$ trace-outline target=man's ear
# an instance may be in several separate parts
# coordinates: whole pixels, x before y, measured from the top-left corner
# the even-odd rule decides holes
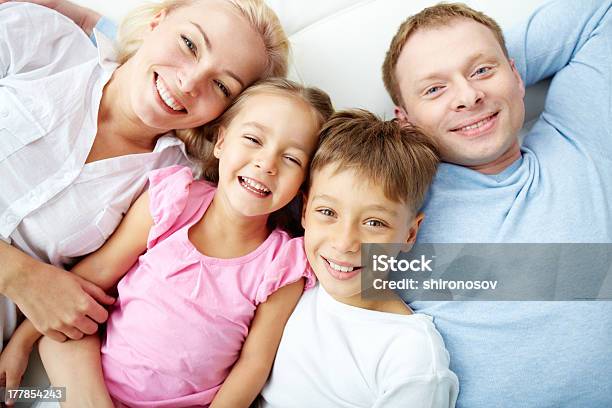
[[[525,94],[525,88],[524,83],[516,67],[514,59],[510,58],[509,61],[512,70],[514,75],[518,82],[521,89],[522,95],[524,98]]]
[[[220,154],[222,150],[224,142],[224,140],[226,132],[226,128],[222,126],[218,128],[217,139],[218,140],[216,140],[213,152],[214,157],[218,159],[220,158]]]
[[[401,252],[406,252],[410,251],[413,245],[416,241],[417,235],[421,224],[424,219],[425,215],[423,212],[419,212],[414,218],[412,222],[412,225],[409,230],[406,239],[404,247]]]
[[[152,31],[166,18],[168,13],[166,9],[162,9],[156,14],[153,17],[149,23],[149,30]]]
[[[394,112],[395,116],[400,123],[401,124],[405,124],[409,123],[407,113],[403,107],[399,106],[395,106],[394,108]]]

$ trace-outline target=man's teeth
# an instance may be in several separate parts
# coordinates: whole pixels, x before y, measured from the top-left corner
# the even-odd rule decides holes
[[[156,83],[156,87],[161,98],[167,106],[176,111],[179,111],[185,108],[177,102],[172,96],[165,86],[160,77],[158,76]]]
[[[342,266],[334,263],[333,261],[329,260],[328,261],[329,265],[335,270],[339,271],[340,272],[351,272],[356,268],[354,267]]]
[[[488,122],[492,119],[492,115],[491,117],[486,118],[474,124],[457,129],[460,131],[467,131],[478,128],[482,126]]]
[[[253,189],[260,193],[266,194],[270,192],[270,190],[265,186],[264,185],[253,180],[245,177],[241,177],[242,182],[252,189]]]

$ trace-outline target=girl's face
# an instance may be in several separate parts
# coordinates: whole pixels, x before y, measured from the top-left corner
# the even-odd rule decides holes
[[[290,202],[296,195],[305,178],[309,164],[317,143],[318,122],[312,108],[305,102],[297,98],[268,93],[261,93],[252,96],[245,100],[239,112],[227,127],[220,130],[219,137],[214,150],[215,157],[219,158],[219,179],[217,195],[236,212],[248,217],[267,215],[281,208]]]
[[[146,126],[165,132],[172,129],[183,129],[196,127],[209,122],[219,116],[242,90],[261,76],[265,68],[266,56],[262,39],[243,16],[230,4],[223,0],[199,0],[190,5],[178,8],[168,12],[162,11],[151,21],[148,32],[139,51],[125,64],[130,64],[129,83],[125,84],[129,91],[130,104],[137,118]]]

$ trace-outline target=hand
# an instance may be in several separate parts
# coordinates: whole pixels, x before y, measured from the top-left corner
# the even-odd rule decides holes
[[[108,313],[101,304],[111,305],[115,300],[106,294],[103,290],[94,284],[76,275],[47,264],[35,261],[30,268],[24,270],[14,279],[6,290],[6,295],[17,304],[20,309],[36,328],[41,333],[57,341],[65,341],[66,337],[77,340],[88,334],[94,334],[97,330],[98,324],[106,321]]]
[[[89,35],[91,35],[96,24],[101,17],[101,15],[93,10],[76,4],[66,0],[17,0],[23,2],[29,2],[50,8],[64,15],[72,20]],[[11,0],[0,0],[0,4],[7,2]]]
[[[14,339],[12,339],[0,355],[0,387],[6,387],[7,393],[8,390],[17,389],[20,384],[27,367],[32,349],[31,345],[24,344]],[[13,405],[14,401],[8,399],[8,394],[1,396],[3,401],[8,405]]]

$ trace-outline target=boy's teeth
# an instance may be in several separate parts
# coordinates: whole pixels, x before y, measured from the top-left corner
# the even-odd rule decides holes
[[[354,267],[352,267],[342,266],[334,263],[333,261],[329,260],[328,261],[328,262],[333,269],[342,272],[352,272],[354,269]]]
[[[242,179],[245,183],[254,188],[262,192],[267,193],[271,191],[265,186],[255,181],[245,177],[242,177]]]
[[[184,107],[177,102],[171,95],[161,80],[158,75],[156,82],[156,87],[161,98],[167,106],[176,111],[184,110]]]

